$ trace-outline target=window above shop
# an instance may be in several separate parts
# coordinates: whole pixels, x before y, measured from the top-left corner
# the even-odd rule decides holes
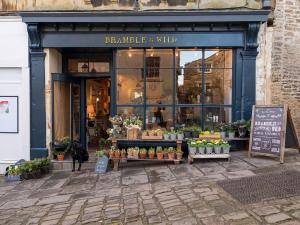
[[[69,58],[68,61],[68,72],[71,73],[110,73],[111,71],[111,64],[109,59],[101,59],[77,58]]]

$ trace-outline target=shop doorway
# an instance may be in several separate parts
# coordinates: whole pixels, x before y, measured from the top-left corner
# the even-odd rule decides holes
[[[94,78],[86,80],[86,101],[87,105],[86,109],[87,121],[87,141],[89,150],[96,149],[99,144],[99,140],[102,138],[108,138],[106,131],[109,127],[110,105],[110,97],[111,77],[102,77],[100,78]]]

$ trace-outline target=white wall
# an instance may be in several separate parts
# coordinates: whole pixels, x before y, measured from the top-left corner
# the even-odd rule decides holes
[[[28,39],[26,25],[22,22],[20,17],[11,17],[1,16],[0,19],[0,96],[19,96],[19,133],[15,134],[4,133],[0,133],[0,173],[4,173],[6,166],[11,164],[20,159],[30,160],[30,102],[29,79],[28,47]]]

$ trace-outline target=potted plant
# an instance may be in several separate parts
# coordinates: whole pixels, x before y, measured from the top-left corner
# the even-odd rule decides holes
[[[54,142],[50,142],[50,147],[53,157],[60,161],[64,160],[64,157],[66,153],[70,150],[72,146],[72,142],[70,138],[68,137],[63,137],[63,138],[55,140]]]
[[[200,140],[198,144],[197,142],[198,152],[200,154],[205,154],[205,150],[206,144],[207,143],[206,140],[202,140],[201,142]]]
[[[142,133],[143,136],[149,136],[148,130],[144,130]]]
[[[151,147],[148,152],[149,158],[150,159],[152,159],[153,160],[155,156],[155,149],[152,147]]]
[[[197,150],[197,142],[195,140],[191,140],[188,145],[189,154],[196,154]]]
[[[229,154],[230,150],[230,144],[229,143],[224,141],[222,144],[222,150],[224,154]]]
[[[174,160],[175,155],[175,151],[173,147],[169,147],[168,150],[168,159],[170,160]]]
[[[14,166],[9,166],[7,171],[7,175],[6,175],[5,179],[7,182],[16,181],[21,181],[22,177],[21,179],[22,170],[20,166],[16,165]]]
[[[176,140],[177,132],[173,130],[173,131],[170,132],[170,138],[173,142],[174,141]]]
[[[181,141],[182,140],[184,139],[184,134],[182,130],[179,130],[177,133],[177,139]]]
[[[64,161],[65,152],[63,151],[59,152],[61,151],[57,151],[56,154],[57,160],[60,161]]]
[[[118,159],[121,157],[121,151],[118,149],[117,148],[114,152],[114,157]]]
[[[164,147],[163,154],[165,159],[168,159],[168,151],[169,153],[167,146],[165,149]]]
[[[170,133],[167,131],[165,131],[163,135],[164,139],[165,140],[169,140],[170,138]]]
[[[155,130],[148,130],[148,135],[151,136],[155,136],[155,132],[156,134]]]
[[[157,159],[159,160],[163,160],[163,156],[164,158],[162,147],[158,146],[156,150]]]
[[[183,153],[181,149],[179,148],[177,148],[176,153],[176,159],[178,160],[182,160]]]
[[[212,154],[214,146],[214,144],[210,142],[209,141],[206,145],[206,154]]]
[[[109,158],[114,158],[115,156],[115,149],[113,146],[109,151]]]
[[[146,148],[141,148],[139,152],[139,155],[141,159],[145,159],[147,155],[147,151]]]
[[[226,123],[220,123],[217,125],[217,129],[220,133],[222,139],[225,139],[226,137],[226,133],[228,129],[228,127]]]
[[[139,147],[135,147],[134,149],[133,147],[133,157],[136,159],[140,158],[139,157],[139,151],[140,151]]]
[[[192,134],[193,138],[199,138],[199,135],[202,130],[200,127],[195,126],[193,127],[192,128]]]
[[[192,133],[190,127],[186,127],[182,129],[184,136],[184,138],[192,138]]]
[[[228,126],[228,135],[229,139],[233,139],[235,137],[236,127],[234,123],[230,123]]]
[[[43,174],[48,174],[50,170],[50,160],[47,158],[40,158],[39,161],[40,159],[40,163],[41,167],[40,165],[40,169],[42,173]],[[23,168],[23,165],[22,166]]]
[[[126,158],[126,151],[127,150],[123,149],[121,151],[121,158],[124,158],[122,159]]]
[[[222,145],[222,141],[220,140],[216,140],[212,143],[214,143],[214,150],[215,154],[220,154],[221,153]]]

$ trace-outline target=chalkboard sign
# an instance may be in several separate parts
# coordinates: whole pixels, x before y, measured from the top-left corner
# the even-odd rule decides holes
[[[109,160],[107,156],[105,156],[101,157],[101,158],[97,160],[95,168],[95,172],[98,173],[103,174],[101,173],[106,173],[107,168]]]
[[[253,153],[257,153],[277,156],[280,157],[280,162],[283,163],[284,159],[285,138],[287,117],[287,104],[282,106],[253,106],[252,114],[251,133],[250,138],[249,153],[249,157]]]

